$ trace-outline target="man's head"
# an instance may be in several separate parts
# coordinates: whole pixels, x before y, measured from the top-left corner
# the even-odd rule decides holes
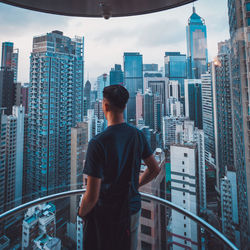
[[[103,102],[102,104],[104,113],[107,119],[107,114],[108,112],[116,114],[124,113],[123,112],[126,106],[126,104],[129,98],[129,94],[127,90],[123,86],[119,85],[112,85],[105,87],[103,90]]]

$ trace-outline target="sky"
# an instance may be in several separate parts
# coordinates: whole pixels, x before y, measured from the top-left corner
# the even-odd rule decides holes
[[[85,42],[84,58],[85,64],[85,82],[88,78],[92,83],[96,81],[96,77],[104,73],[109,73],[110,69],[116,64],[123,64],[123,52],[140,52],[143,56],[143,63],[156,63],[163,68],[165,51],[179,51],[186,54],[186,27],[188,23],[188,19],[192,13],[193,4],[188,4],[184,6],[173,9],[150,14],[129,17],[111,18],[107,20],[100,18],[68,17],[64,16],[48,14],[27,10],[0,3],[0,43],[7,41],[14,42],[14,48],[19,48],[18,81],[23,83],[29,81],[29,59],[32,48],[32,40],[34,36],[45,34],[54,30],[60,30],[67,36],[71,37],[78,36],[84,36]],[[207,34],[208,52],[209,60],[211,60],[217,55],[217,43],[229,38],[229,33],[227,7],[227,0],[198,0],[195,4],[196,11],[205,21],[207,28]]]

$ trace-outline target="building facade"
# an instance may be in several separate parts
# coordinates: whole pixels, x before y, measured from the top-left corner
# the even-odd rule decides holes
[[[249,122],[250,110],[249,106],[250,100],[250,80],[248,72],[250,71],[249,58],[249,46],[250,21],[249,17],[250,9],[249,3],[246,1],[228,0],[228,12],[230,33],[231,53],[231,58],[230,56],[232,72],[231,76],[233,114],[234,162],[234,166],[236,171],[239,207],[239,221],[241,237],[241,245],[246,246],[250,245],[250,167],[250,140],[249,136],[250,130]]]
[[[193,7],[193,12],[188,21],[188,26],[186,27],[187,51],[187,56],[188,64],[187,62],[188,74],[188,78],[193,79],[200,79],[201,74],[205,73],[207,70],[208,59],[207,44],[207,33],[206,29],[205,20],[198,15],[195,10],[195,7]]]
[[[127,104],[127,111],[126,115],[127,121],[128,122],[132,124],[135,124],[136,120],[136,95],[138,90],[141,90],[143,94],[144,93],[143,86],[143,69],[142,56],[140,53],[136,52],[137,53],[124,53],[124,85],[127,89],[129,93],[130,97]]]
[[[72,39],[63,35],[61,31],[53,31],[50,33],[33,38],[33,49],[30,59],[30,84],[29,107],[28,132],[28,169],[27,188],[30,198],[39,197],[53,193],[68,190],[70,182],[70,146],[71,128],[83,119],[83,37],[77,37]]]
[[[188,78],[187,75],[187,59],[185,54],[181,54],[180,52],[165,52],[164,62],[165,64],[165,77],[169,78],[169,80],[177,80],[180,86],[180,91],[179,93],[183,98],[184,94],[184,80]]]
[[[123,84],[124,80],[124,74],[122,70],[121,65],[117,64],[115,64],[114,67],[115,68],[111,68],[109,78],[110,76],[110,85]]]

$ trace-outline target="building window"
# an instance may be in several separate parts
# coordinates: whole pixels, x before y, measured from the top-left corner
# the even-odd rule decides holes
[[[184,243],[187,244],[187,241],[185,239]]]
[[[182,161],[182,165],[184,165],[184,161]]]
[[[246,3],[246,10],[249,11],[250,11],[250,3]]]
[[[188,154],[186,153],[184,153],[184,157],[188,157]]]
[[[151,227],[145,225],[141,225],[141,233],[151,236]]]
[[[183,204],[185,204],[185,200],[183,200]]]
[[[186,224],[184,224],[184,228],[186,228]]]
[[[183,196],[185,196],[185,192],[183,192]]]
[[[184,232],[184,236],[188,235],[186,233],[186,232]]]
[[[250,26],[250,18],[247,18],[247,25]]]
[[[184,216],[184,219],[186,219],[186,216]]]
[[[151,250],[152,249],[152,245],[151,244],[144,241],[141,241],[141,249],[146,250]]]
[[[146,209],[144,209],[142,208],[141,212],[141,216],[145,218],[151,219],[151,211]]]
[[[182,172],[185,172],[185,169],[182,169]]]
[[[183,188],[185,188],[185,184],[183,184]]]
[[[185,180],[185,177],[183,175],[183,180]]]

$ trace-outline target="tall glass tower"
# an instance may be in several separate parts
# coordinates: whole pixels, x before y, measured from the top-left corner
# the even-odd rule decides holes
[[[136,95],[138,90],[141,90],[143,94],[143,69],[142,56],[140,53],[136,52],[137,53],[124,53],[124,83],[129,93],[130,97],[128,101],[127,108],[127,121],[130,123],[135,124],[136,118]]]
[[[187,48],[188,70],[188,78],[195,79],[200,79],[201,74],[206,73],[207,69],[208,60],[207,43],[207,33],[206,29],[205,20],[198,15],[195,10],[195,7],[193,7],[193,12],[188,21],[188,25],[186,28],[187,44]]]
[[[187,59],[185,54],[181,54],[180,52],[165,52],[165,59],[164,57],[165,65],[165,76],[169,78],[169,80],[176,80],[178,81],[180,85],[181,95],[183,98],[184,94],[184,79],[187,79]]]
[[[121,65],[117,64],[115,64],[114,68],[111,68],[110,73],[110,85],[121,84],[123,84],[123,72],[121,68]]]
[[[63,35],[61,31],[54,31],[44,35],[38,36],[33,38],[33,49],[30,58],[30,94],[29,98],[28,141],[28,168],[27,189],[30,193],[29,199],[69,189],[70,179],[70,156],[71,134],[71,128],[83,119],[83,51],[84,37],[76,37],[72,39]]]

